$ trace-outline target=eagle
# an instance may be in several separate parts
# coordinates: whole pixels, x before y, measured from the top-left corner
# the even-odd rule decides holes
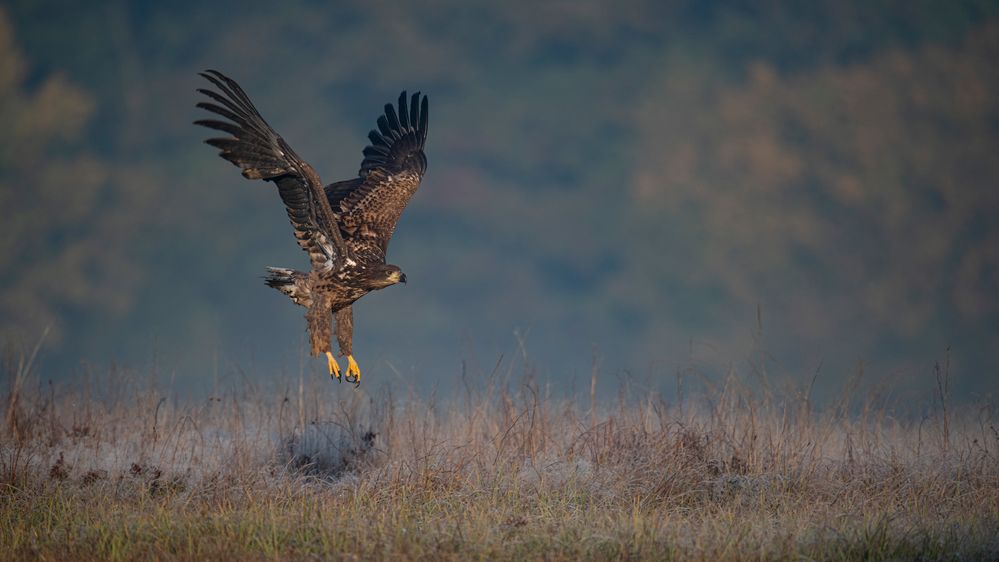
[[[367,293],[406,281],[406,276],[398,266],[385,263],[388,245],[403,210],[420,185],[428,165],[424,150],[428,128],[428,97],[416,92],[410,98],[405,90],[399,95],[397,107],[386,103],[383,114],[377,118],[377,128],[370,131],[357,177],[324,186],[318,175],[263,118],[242,88],[232,79],[213,69],[198,74],[214,87],[196,89],[209,99],[195,106],[214,114],[213,118],[197,120],[195,124],[223,132],[230,136],[206,139],[206,143],[220,150],[219,155],[241,169],[243,177],[273,182],[285,206],[299,246],[308,254],[312,269],[307,272],[268,266],[265,283],[290,297],[295,304],[305,307],[312,356],[326,355],[330,377],[360,385],[360,369],[352,353],[353,317],[352,304]],[[343,377],[331,351],[332,321],[335,317],[340,356],[347,356],[347,371]]]

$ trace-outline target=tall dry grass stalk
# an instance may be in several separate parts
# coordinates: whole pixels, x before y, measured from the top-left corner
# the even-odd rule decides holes
[[[529,373],[516,383],[491,375],[478,387],[466,379],[463,398],[441,403],[370,386],[346,391],[321,377],[305,377],[266,389],[245,382],[195,401],[157,390],[155,381],[116,368],[55,387],[31,382],[19,368],[13,375],[0,454],[0,551],[27,558],[206,558],[553,559],[973,558],[999,556],[999,438],[992,404],[956,410],[949,406],[943,380],[938,408],[922,418],[901,416],[874,396],[846,396],[825,409],[814,408],[808,388],[781,393],[731,374],[679,407],[654,394],[601,403],[592,389],[585,399],[556,398]]]
[[[21,440],[20,422],[21,400],[21,394],[24,384],[32,370],[36,357],[50,330],[51,326],[46,326],[34,347],[28,355],[21,353],[14,353],[9,346],[5,358],[5,370],[8,374],[9,387],[7,393],[5,418],[6,428],[10,436],[16,441]]]

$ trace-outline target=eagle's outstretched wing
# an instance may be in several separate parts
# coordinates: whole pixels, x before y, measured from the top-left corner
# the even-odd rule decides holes
[[[419,186],[427,166],[424,150],[428,125],[428,98],[417,92],[409,100],[404,90],[399,96],[398,109],[386,103],[384,113],[377,121],[378,129],[370,132],[368,136],[371,144],[366,147],[358,178],[328,185],[325,190],[333,211],[338,214],[340,226],[346,234],[346,242],[362,257],[384,259],[388,244],[403,210]]]
[[[299,245],[308,253],[314,270],[337,270],[346,254],[346,249],[318,175],[309,164],[303,161],[265,121],[238,84],[218,71],[209,70],[200,74],[219,90],[197,89],[213,101],[197,103],[198,107],[224,117],[227,121],[211,119],[199,120],[195,124],[226,132],[233,137],[207,139],[206,143],[221,149],[220,156],[241,168],[243,177],[272,181],[277,185]]]

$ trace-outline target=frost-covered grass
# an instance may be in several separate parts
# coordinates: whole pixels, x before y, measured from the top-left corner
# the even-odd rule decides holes
[[[393,395],[370,380],[372,396],[318,378],[271,392],[244,386],[195,402],[158,392],[124,373],[53,388],[11,371],[0,450],[0,552],[3,558],[132,560],[136,559],[532,559],[999,559],[999,437],[993,408],[939,409],[927,417],[894,417],[891,408],[860,398],[813,411],[806,395],[755,390],[735,378],[685,404],[668,403],[654,396],[634,397],[590,409],[589,399],[553,399],[532,382],[484,384],[445,404]]]

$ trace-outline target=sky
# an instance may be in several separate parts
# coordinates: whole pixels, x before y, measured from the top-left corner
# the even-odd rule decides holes
[[[215,68],[239,80],[270,124],[329,182],[354,177],[374,119],[405,89],[430,95],[429,170],[404,215],[389,248],[389,261],[405,270],[409,283],[370,294],[355,305],[355,353],[371,391],[393,385],[446,395],[462,381],[531,374],[562,395],[586,391],[593,371],[608,396],[622,387],[670,393],[681,379],[712,384],[735,372],[761,385],[809,387],[820,397],[832,397],[855,380],[903,399],[927,400],[936,384],[934,365],[949,366],[955,399],[988,400],[999,387],[999,108],[999,2],[465,2],[203,3],[14,1],[0,8],[0,114],[9,127],[0,144],[0,331],[9,357],[41,344],[36,366],[41,377],[69,384],[113,367],[134,370],[180,388],[207,388],[228,380],[297,380],[297,376],[325,376],[325,361],[308,358],[303,312],[261,281],[266,266],[307,267],[272,184],[248,181],[203,142],[206,132],[194,126],[202,69]]]

